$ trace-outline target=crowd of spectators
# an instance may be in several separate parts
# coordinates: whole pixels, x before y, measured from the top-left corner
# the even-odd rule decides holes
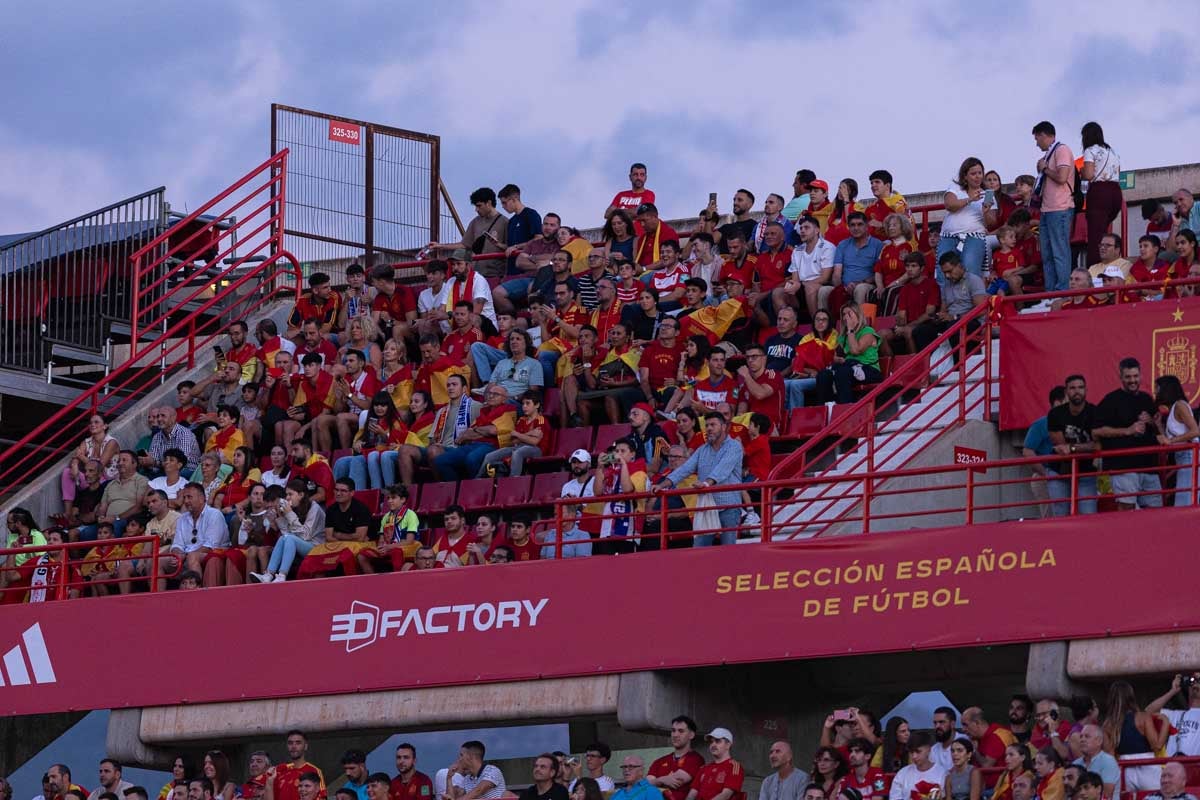
[[[1142,210],[1152,232],[1141,238],[1137,262],[1126,261],[1120,235],[1106,232],[1121,207],[1119,157],[1095,122],[1083,126],[1078,160],[1048,121],[1031,131],[1044,156],[1007,191],[999,175],[973,156],[964,160],[944,195],[945,218],[918,226],[888,169],[870,172],[868,200],[851,177],[832,185],[807,168],[795,172],[791,200],[772,192],[760,205],[750,189],[737,189],[724,216],[713,194],[693,230],[682,235],[660,218],[644,163],[631,166],[629,181],[603,211],[599,241],[524,204],[519,187],[481,188],[470,195],[475,214],[459,243],[428,243],[424,285],[399,283],[392,265],[351,264],[339,289],[324,272],[313,272],[281,331],[272,320],[230,324],[209,378],[178,383],[175,403],[150,410],[141,442],[118,442],[99,413],[60,476],[64,510],[45,531],[21,508],[10,513],[10,543],[97,542],[79,569],[79,590],[129,592],[151,580],[208,586],[327,573],[421,568],[430,562],[416,532],[431,527],[407,505],[406,485],[528,474],[554,458],[549,443],[568,428],[629,424],[628,435],[597,455],[578,449],[566,464],[582,498],[641,493],[676,487],[744,484],[766,478],[789,411],[814,402],[847,403],[884,376],[891,354],[916,353],[993,296],[1139,282],[1156,286],[1075,297],[1053,304],[1064,311],[1191,293],[1171,281],[1200,274],[1195,245],[1200,209],[1186,189],[1175,194],[1173,214],[1154,203]],[[445,513],[444,534],[429,540],[437,567],[539,557],[539,547],[561,536],[574,556],[645,549],[638,515],[661,502],[617,497],[577,507],[572,529],[539,531],[537,520]],[[739,526],[755,524],[754,493],[731,490],[710,495],[719,510],[705,516],[722,534],[680,538],[672,547],[732,542]],[[35,597],[59,566],[53,553],[6,563],[0,581]],[[124,548],[132,524],[137,534],[156,533],[170,556],[151,566],[145,545]],[[1087,259],[1073,272],[1069,237],[1077,213],[1088,229]],[[1180,407],[1158,431],[1169,442],[1196,435]],[[497,535],[488,543],[480,526],[532,529],[530,545]],[[670,522],[685,529],[704,511],[689,507]],[[354,492],[381,491],[383,504],[367,509]],[[1051,431],[1048,446],[1089,446]],[[475,543],[487,545],[483,557],[468,556]]]
[[[1142,709],[1128,683],[1118,680],[1110,686],[1103,710],[1089,695],[1074,697],[1062,706],[1051,697],[1035,701],[1023,694],[1011,696],[1004,719],[990,720],[978,705],[958,713],[950,705],[936,708],[928,720],[910,720],[893,714],[882,727],[877,716],[864,708],[836,709],[826,717],[810,761],[788,740],[772,742],[765,757],[772,771],[761,780],[758,800],[1109,800],[1121,796],[1167,800],[1191,800],[1189,762],[1169,759],[1200,757],[1200,673],[1176,676],[1167,692]],[[747,800],[746,771],[734,755],[734,733],[719,725],[703,736],[705,755],[696,747],[700,729],[694,719],[682,714],[671,721],[668,751],[648,764],[638,753],[626,753],[612,776],[606,768],[614,752],[606,742],[591,742],[579,758],[559,751],[535,756],[530,774],[512,777],[486,761],[486,745],[476,740],[464,742],[452,764],[429,774],[417,770],[417,748],[401,742],[395,750],[396,775],[367,772],[365,751],[351,749],[342,755],[337,789],[327,789],[324,772],[308,760],[308,741],[303,731],[291,730],[285,738],[286,759],[276,764],[267,750],[250,753],[244,782],[238,784],[228,757],[219,750],[208,751],[197,766],[181,755],[172,762],[172,777],[156,794],[122,780],[122,764],[108,757],[99,763],[97,788],[90,792],[73,782],[69,767],[54,763],[43,777],[43,800],[317,800],[334,793],[338,800],[489,800],[512,796],[534,800]],[[1165,709],[1179,695],[1184,708]],[[3,792],[8,785],[0,780],[0,800],[13,800]]]

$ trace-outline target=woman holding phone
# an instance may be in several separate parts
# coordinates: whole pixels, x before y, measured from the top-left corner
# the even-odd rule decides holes
[[[955,249],[961,254],[963,268],[982,278],[985,265],[989,260],[987,242],[988,226],[996,223],[999,217],[994,191],[983,188],[985,172],[981,159],[969,156],[960,166],[957,177],[948,187],[943,197],[947,213],[942,223],[936,257]],[[945,286],[945,279],[939,267],[935,273],[939,286]]]

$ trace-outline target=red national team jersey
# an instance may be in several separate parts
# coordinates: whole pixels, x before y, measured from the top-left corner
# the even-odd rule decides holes
[[[936,283],[932,278],[925,277],[918,283],[910,281],[901,287],[898,298],[897,311],[903,310],[906,315],[906,321],[910,324],[926,312],[928,306],[933,305],[935,312],[940,304],[940,291]]]
[[[907,241],[898,245],[891,240],[882,248],[882,252],[875,266],[875,272],[881,276],[885,289],[905,274],[905,268],[903,257],[914,250]]]
[[[744,443],[743,463],[745,470],[751,474],[756,480],[764,481],[768,479],[771,466],[771,458],[769,438],[766,434],[761,434],[756,438]]]
[[[699,774],[694,783],[698,793],[699,800],[710,800],[727,788],[733,791],[733,800],[739,800],[746,796],[741,790],[744,779],[744,772],[739,762],[731,758],[723,762],[707,764],[699,770]]]
[[[855,788],[862,794],[864,800],[882,800],[887,797],[888,784],[883,770],[876,767],[869,767],[863,779],[859,780],[853,769],[842,779],[843,788]]]
[[[748,292],[752,288],[758,262],[755,255],[747,255],[741,265],[737,265],[732,258],[725,258],[718,273],[718,279],[721,284],[725,283],[726,279],[732,275],[736,275]]]
[[[335,321],[340,309],[341,296],[335,292],[322,304],[315,303],[311,292],[305,292],[296,303],[289,317],[288,322],[290,326],[298,328],[308,319],[317,319],[322,327],[330,325]]]
[[[513,561],[519,562],[524,561],[538,560],[540,557],[540,552],[541,546],[530,536],[524,545],[517,545],[511,540],[504,543],[513,553]]]
[[[685,800],[700,771],[705,766],[704,758],[694,751],[690,750],[681,757],[676,757],[674,753],[669,753],[653,761],[646,775],[653,777],[663,777],[680,770],[686,771],[692,778],[692,782],[677,789],[662,788],[665,800]]]
[[[765,370],[762,374],[755,378],[755,382],[761,384],[765,383],[770,385],[773,393],[762,399],[756,399],[750,392],[743,380],[740,390],[741,397],[747,404],[748,410],[753,413],[761,413],[766,415],[777,427],[783,418],[783,406],[785,394],[784,381],[782,375],[773,370]],[[761,431],[765,435],[771,431]]]
[[[995,251],[992,256],[992,266],[993,274],[1003,277],[1010,271],[1024,267],[1024,260],[1020,251],[1015,249],[1006,253],[1000,250]]]
[[[307,761],[296,767],[289,762],[281,764],[275,766],[275,776],[273,782],[273,795],[276,800],[299,800],[298,786],[300,775],[306,772],[315,772],[320,778],[320,789],[318,798],[326,798],[326,787],[323,774],[319,768]]]
[[[737,383],[727,375],[719,384],[714,383],[712,376],[696,383],[695,387],[695,402],[709,410],[715,410],[720,403],[729,403],[735,407],[738,399]]]
[[[515,422],[514,430],[522,434],[529,435],[532,431],[540,429],[542,432],[542,441],[543,445],[547,442],[548,429],[548,423],[545,417],[541,415],[537,415],[533,417],[521,417]],[[512,446],[519,446],[519,443],[514,440]]]
[[[433,800],[433,784],[430,777],[416,770],[410,780],[406,785],[398,776],[391,781],[389,789],[389,800]]]
[[[639,366],[648,370],[648,382],[652,389],[661,390],[665,385],[665,381],[676,377],[680,354],[684,349],[678,338],[675,345],[670,348],[665,347],[657,340],[653,341],[643,349]]]
[[[408,312],[417,310],[416,305],[407,286],[397,285],[394,292],[389,296],[379,292],[372,301],[371,310],[387,312],[392,321],[405,320]]]
[[[467,561],[467,549],[469,545],[478,541],[476,536],[472,532],[467,532],[456,542],[451,545],[447,534],[443,533],[433,545],[438,565],[444,565],[448,558],[456,567],[455,559],[450,556],[456,557],[458,562],[465,565]]]
[[[791,265],[793,249],[785,246],[778,253],[764,252],[757,254],[757,273],[760,291],[770,291],[784,283]]]
[[[442,351],[449,360],[460,366],[467,363],[471,344],[483,341],[483,334],[476,328],[472,327],[463,332],[454,330],[445,337],[442,344]]]

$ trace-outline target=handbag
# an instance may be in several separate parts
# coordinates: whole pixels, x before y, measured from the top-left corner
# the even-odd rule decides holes
[[[482,254],[487,243],[487,234],[490,233],[497,222],[502,216],[497,214],[485,232],[475,238],[471,245],[472,252],[477,255]]]

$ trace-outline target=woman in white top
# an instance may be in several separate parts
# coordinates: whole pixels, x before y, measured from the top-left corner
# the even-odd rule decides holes
[[[290,479],[290,465],[286,449],[281,444],[275,444],[272,448],[269,455],[271,468],[262,474],[261,481],[265,486],[285,486]]]
[[[1085,211],[1088,233],[1087,265],[1092,265],[1100,261],[1099,251],[1100,241],[1120,212],[1122,201],[1122,193],[1119,182],[1121,169],[1119,156],[1105,141],[1101,126],[1093,121],[1085,124],[1081,130],[1083,166],[1080,171],[1080,177],[1086,184],[1086,207]]]
[[[945,190],[944,201],[947,213],[942,222],[937,252],[938,260],[946,252],[958,249],[965,270],[983,278],[983,268],[989,257],[987,242],[988,226],[994,224],[998,218],[998,209],[994,195],[983,188],[985,171],[981,160],[975,157],[969,157],[961,163],[957,179]],[[940,268],[935,272],[939,286],[944,286],[945,281]]]
[[[1200,429],[1178,378],[1173,375],[1165,375],[1155,379],[1157,406],[1167,408],[1163,428],[1165,432],[1157,437],[1160,444],[1195,443],[1200,437]],[[1176,489],[1174,506],[1178,507],[1192,505],[1193,450],[1181,450],[1174,453],[1175,463],[1180,467],[1176,473]]]
[[[69,506],[75,501],[77,489],[87,486],[83,469],[89,460],[96,460],[103,466],[102,479],[107,481],[117,477],[117,463],[120,447],[119,441],[108,433],[108,423],[101,414],[93,414],[88,420],[88,436],[79,444],[61,475],[61,486],[64,505]]]
[[[303,558],[317,545],[325,542],[325,511],[320,505],[312,501],[306,481],[292,479],[285,488],[285,499],[280,501],[277,507],[275,526],[281,535],[272,551],[266,573],[250,573],[251,577],[261,583],[284,582],[296,558]]]

